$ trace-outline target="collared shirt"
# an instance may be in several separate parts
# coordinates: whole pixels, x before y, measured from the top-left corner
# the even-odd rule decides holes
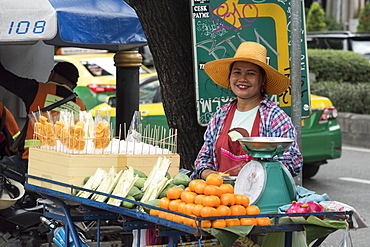
[[[289,138],[295,140],[292,144],[289,149],[285,151],[282,157],[274,157],[274,159],[283,163],[288,169],[293,176],[298,175],[302,169],[303,158],[296,141],[296,132],[289,116],[279,107],[265,96],[258,106],[258,109],[260,113],[260,120],[259,131],[261,137],[280,137]],[[207,129],[204,135],[204,143],[194,163],[195,169],[191,176],[192,179],[200,178],[202,171],[206,169],[211,169],[217,171],[219,166],[216,154],[216,142],[224,123],[226,116],[229,111],[232,102],[221,107],[214,115],[208,124]]]

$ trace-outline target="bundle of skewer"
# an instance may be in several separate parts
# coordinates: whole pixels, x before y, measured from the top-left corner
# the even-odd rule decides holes
[[[56,121],[51,117],[50,113],[46,113],[46,116],[34,116],[33,122],[34,130],[34,139],[39,141],[38,147],[49,150],[54,150],[60,152],[72,154],[133,154],[138,155],[149,154],[169,154],[177,152],[177,130],[172,129],[168,130],[162,126],[152,126],[148,125],[143,128],[140,123],[137,129],[130,129],[122,136],[121,131],[118,136],[113,136],[114,132],[110,123],[101,119],[81,121],[65,120],[60,119]],[[71,123],[78,122],[75,124]]]

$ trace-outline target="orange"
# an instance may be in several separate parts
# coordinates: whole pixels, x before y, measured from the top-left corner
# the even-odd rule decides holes
[[[150,215],[154,216],[158,216],[160,211],[161,210],[151,209],[150,210]]]
[[[195,186],[199,183],[204,183],[206,182],[202,179],[193,179],[195,180],[191,180],[188,186],[189,189],[194,192],[195,190]]]
[[[193,207],[196,205],[191,203],[190,204],[186,204],[184,210],[184,214],[188,215],[192,215],[193,213],[192,214]]]
[[[217,220],[212,220],[212,227],[216,228],[221,227],[226,227],[226,223],[224,219],[215,219]]]
[[[174,199],[178,199],[180,198],[182,193],[184,190],[183,188],[176,186],[174,187],[172,187],[168,189],[166,194],[167,198],[172,199],[170,200]]]
[[[183,223],[185,218],[185,217],[178,215],[174,214],[173,217],[172,221],[173,220],[175,222],[179,223]]]
[[[231,211],[229,207],[225,205],[220,205],[216,208],[218,212],[219,217],[220,216],[229,216],[231,215]]]
[[[182,201],[178,204],[178,207],[177,212],[182,213],[186,214],[185,213],[185,209],[186,203]]]
[[[210,228],[212,225],[211,221],[209,220],[202,220],[200,226],[202,228]],[[194,221],[193,227],[198,227],[199,223],[199,221]]]
[[[192,226],[195,224],[195,220],[191,218],[185,217],[184,216],[184,220],[183,223],[187,225]],[[189,215],[192,217],[197,217],[194,215]]]
[[[244,206],[240,205],[233,205],[231,206],[230,207],[231,215],[246,215],[246,208]]]
[[[225,219],[226,225],[227,226],[233,226],[240,225],[240,220],[237,218],[234,218],[230,219]]]
[[[236,200],[234,194],[230,193],[225,193],[221,195],[220,199],[220,203],[223,205],[230,206],[235,205]]]
[[[198,216],[202,215],[200,213],[202,208],[203,208],[205,207],[201,204],[197,204],[193,207],[192,212],[193,214],[197,216]]]
[[[267,226],[271,225],[271,222],[269,218],[267,217],[258,217],[260,218],[256,218],[257,224],[259,226]]]
[[[175,215],[171,213],[167,213],[165,218],[168,220],[171,220],[172,221],[174,216]]]
[[[210,207],[205,206],[205,207],[202,208],[200,212],[200,216],[203,217],[213,217],[218,216],[218,213],[216,208]]]
[[[194,203],[197,204],[202,204],[202,201],[205,196],[206,195],[201,194],[199,195],[197,195],[194,199]]]
[[[160,211],[158,215],[158,217],[163,218],[165,219],[167,214],[169,213],[162,211]]]
[[[241,218],[240,220],[240,224],[243,225],[257,225],[257,221],[256,218]]]
[[[208,185],[204,182],[205,183],[199,182],[195,185],[194,189],[194,193],[195,192],[198,194],[204,194],[204,190],[206,185]]]
[[[169,208],[169,204],[171,200],[169,198],[165,197],[164,197],[160,199],[159,203],[159,207],[164,209],[168,209]]]
[[[220,202],[220,198],[216,196],[211,195],[209,196],[205,196],[202,201],[202,204],[205,206],[213,207],[217,207],[219,206],[221,201]]]
[[[178,210],[178,206],[181,201],[180,199],[175,199],[177,200],[171,200],[169,204],[169,208],[168,208],[169,210],[177,212]]]
[[[249,215],[255,215],[260,214],[260,210],[258,206],[254,205],[249,205],[251,206],[246,207],[246,214]]]
[[[236,200],[235,204],[239,205],[243,205],[244,207],[248,207],[250,202],[249,197],[245,195],[235,194],[235,198]]]
[[[218,187],[220,187],[222,194],[227,193],[234,193],[234,187],[230,184],[222,184]]]
[[[204,189],[204,195],[214,195],[220,197],[222,194],[220,187],[215,185],[206,185]]]
[[[212,173],[207,176],[206,180],[205,180],[207,185],[212,185],[221,186],[219,185],[223,184],[223,178],[220,174],[214,173]]]
[[[186,203],[194,203],[194,200],[197,195],[195,192],[187,191],[183,191],[185,192],[182,192],[181,196],[181,200]]]

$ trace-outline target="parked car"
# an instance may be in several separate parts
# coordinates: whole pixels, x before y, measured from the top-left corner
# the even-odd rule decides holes
[[[162,126],[169,129],[162,103],[161,98],[159,81],[157,75],[153,75],[140,81],[139,104],[139,110],[141,113],[141,123],[143,127],[149,124],[152,126]],[[115,129],[116,125],[115,121],[116,113],[116,95],[112,95],[107,97],[104,103],[98,105],[91,110],[93,113],[93,117],[97,111],[110,111],[111,120],[112,128]]]
[[[312,177],[318,172],[320,165],[327,163],[327,160],[334,159],[341,157],[341,152],[342,143],[341,130],[336,118],[338,114],[336,109],[333,105],[329,98],[315,95],[310,96],[312,112],[310,117],[302,120],[302,145],[301,149],[304,160],[303,177],[308,178]],[[139,110],[141,113],[141,120],[142,126],[150,125],[153,126],[163,126],[168,129],[168,125],[163,106],[161,102],[159,82],[156,76],[150,79],[148,78],[140,83],[140,101]],[[111,111],[112,123],[115,127],[116,105],[116,97],[113,95],[107,98],[106,102],[95,107],[93,110],[106,110]]]
[[[115,95],[116,89],[116,69],[113,58],[114,53],[83,53],[81,54],[55,55],[54,60],[55,63],[63,61],[69,62],[75,65],[79,72],[80,77],[79,77],[75,91],[83,101],[85,104],[88,111],[97,105],[104,103],[108,95]],[[142,64],[140,70],[139,81],[157,74]]]
[[[353,33],[349,31],[326,31],[324,32],[308,32],[306,40],[307,40],[307,47],[311,49],[335,49],[352,51],[360,54],[369,59],[370,59],[370,33]]]

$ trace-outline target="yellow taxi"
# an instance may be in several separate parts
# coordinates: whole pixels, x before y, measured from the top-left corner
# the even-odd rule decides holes
[[[63,62],[69,62],[75,65],[79,72],[79,77],[75,91],[85,104],[88,111],[97,105],[105,102],[106,96],[115,95],[116,89],[116,69],[113,58],[115,54],[104,51],[93,50],[82,54],[80,50],[76,51],[70,49],[70,54],[56,55],[54,57],[54,63]],[[152,71],[144,65],[141,65],[139,79],[141,81],[148,77],[156,75],[157,73]]]

